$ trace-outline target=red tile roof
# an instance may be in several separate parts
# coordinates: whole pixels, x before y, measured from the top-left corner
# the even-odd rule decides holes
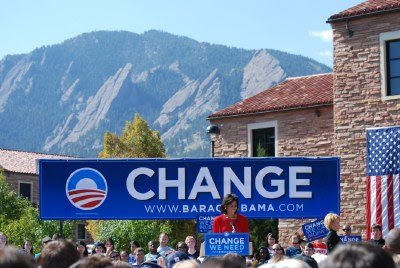
[[[273,87],[224,109],[213,114],[208,117],[210,119],[214,118],[266,112],[277,111],[307,107],[333,104],[333,73],[328,73],[301,77],[289,78],[283,82]]]
[[[34,174],[38,174],[36,167],[36,160],[41,159],[60,159],[73,158],[69,156],[56,155],[42,154],[33,152],[17,151],[2,149],[0,149],[0,167],[7,171],[19,173]]]
[[[376,13],[380,13],[398,10],[400,10],[400,0],[368,0],[348,9],[345,10],[337,14],[331,16],[328,20],[328,22],[345,19],[353,17],[363,16],[367,15],[371,15]]]

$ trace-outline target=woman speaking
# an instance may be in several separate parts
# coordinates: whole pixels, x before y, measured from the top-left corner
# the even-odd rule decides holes
[[[233,233],[249,233],[248,221],[246,217],[242,215],[237,213],[238,209],[238,197],[233,194],[227,194],[224,198],[221,205],[221,210],[222,214],[218,216],[214,219],[212,231],[215,233],[222,233],[226,232]]]

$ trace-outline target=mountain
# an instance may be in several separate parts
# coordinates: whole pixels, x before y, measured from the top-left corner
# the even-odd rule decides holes
[[[105,131],[111,131],[120,134],[127,120],[132,120],[135,113],[140,113],[149,123],[152,128],[159,130],[166,145],[168,156],[182,157],[193,156],[208,156],[210,151],[206,128],[208,124],[206,117],[211,113],[257,93],[278,83],[288,77],[330,72],[330,68],[311,59],[275,50],[249,50],[198,42],[193,39],[153,30],[140,34],[123,31],[101,31],[82,34],[60,44],[41,47],[27,54],[5,56],[0,62],[0,148],[4,148],[94,157],[102,150],[102,139]]]

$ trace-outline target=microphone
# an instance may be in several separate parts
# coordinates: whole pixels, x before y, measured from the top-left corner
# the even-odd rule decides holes
[[[233,221],[230,221],[230,224],[232,228],[232,233],[236,233],[236,229],[234,224]]]

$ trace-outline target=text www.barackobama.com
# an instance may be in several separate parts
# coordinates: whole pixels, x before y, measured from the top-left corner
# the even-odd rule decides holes
[[[147,214],[156,213],[207,213],[220,212],[220,205],[212,206],[214,205],[195,204],[197,205],[145,205],[145,209]],[[300,212],[304,211],[304,204],[280,203],[282,204],[240,204],[240,213],[251,212],[272,212],[276,211],[283,212]]]

